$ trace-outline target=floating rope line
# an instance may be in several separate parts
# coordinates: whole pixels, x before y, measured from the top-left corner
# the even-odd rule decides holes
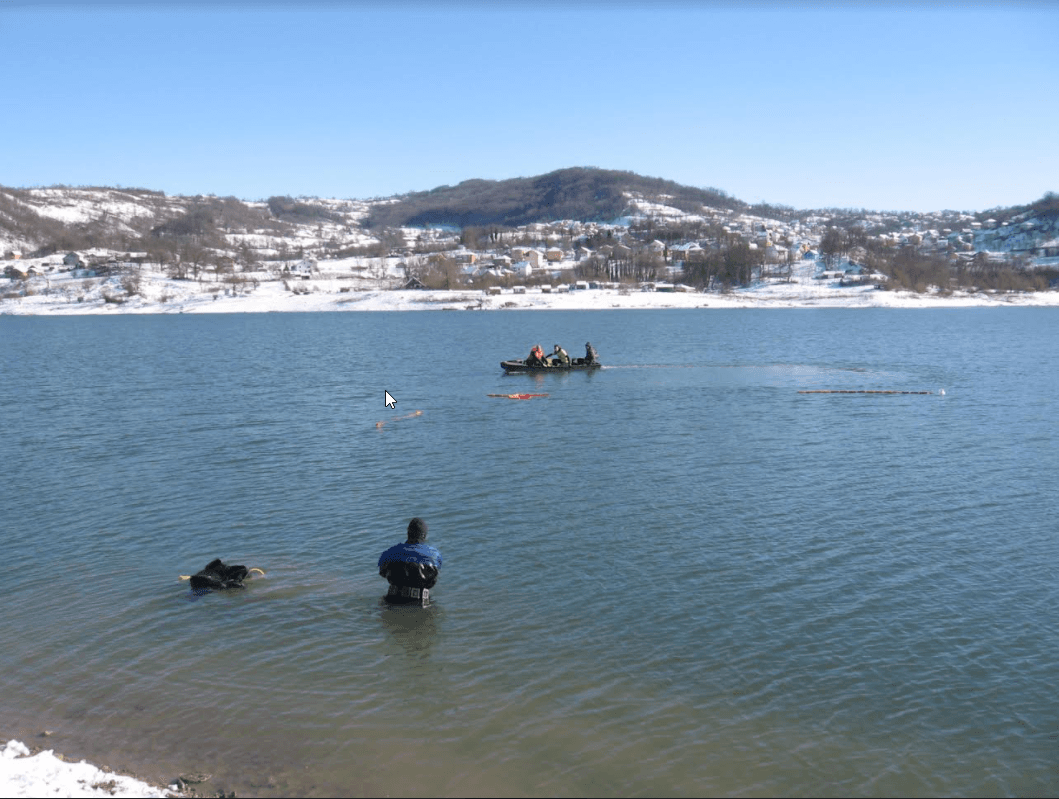
[[[488,397],[503,398],[518,400],[524,400],[539,397],[547,397],[550,395],[546,393],[539,393],[535,394],[527,393],[521,394],[487,394]]]
[[[891,390],[800,390],[796,393],[803,394],[883,394],[922,395],[931,395],[935,392],[927,391],[913,391]]]

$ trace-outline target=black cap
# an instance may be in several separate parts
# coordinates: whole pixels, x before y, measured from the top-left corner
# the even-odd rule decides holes
[[[407,530],[407,537],[409,542],[417,543],[426,541],[428,532],[428,526],[426,522],[417,516],[410,521]]]

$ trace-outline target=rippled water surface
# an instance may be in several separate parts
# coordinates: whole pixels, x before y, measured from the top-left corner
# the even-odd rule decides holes
[[[166,780],[188,770],[213,773],[213,787],[250,795],[450,794],[1053,795],[1059,791],[1059,611],[1057,522],[1059,319],[1052,309],[529,312],[45,318],[0,317],[0,516],[5,556],[0,623],[0,734],[23,737],[54,728],[49,746]],[[425,517],[446,560],[432,609],[386,608],[375,563],[415,514]],[[503,375],[498,362],[559,341],[576,356],[589,338],[608,367],[592,374]],[[177,579],[217,557],[267,570],[243,592],[195,597]],[[945,390],[945,395],[799,394],[808,389]],[[487,394],[545,392],[547,397],[516,402]]]

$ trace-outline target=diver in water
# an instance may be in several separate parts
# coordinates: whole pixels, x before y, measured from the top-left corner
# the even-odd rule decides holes
[[[430,590],[436,583],[442,562],[442,556],[438,549],[426,543],[429,526],[420,518],[416,517],[409,522],[406,542],[387,549],[379,558],[379,574],[390,583],[386,601],[395,604],[413,604],[425,607],[430,603]]]

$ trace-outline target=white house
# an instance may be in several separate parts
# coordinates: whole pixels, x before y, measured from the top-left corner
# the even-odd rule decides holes
[[[315,260],[306,258],[289,267],[286,271],[293,275],[298,275],[304,278],[310,277],[313,272],[317,271],[317,264]]]

